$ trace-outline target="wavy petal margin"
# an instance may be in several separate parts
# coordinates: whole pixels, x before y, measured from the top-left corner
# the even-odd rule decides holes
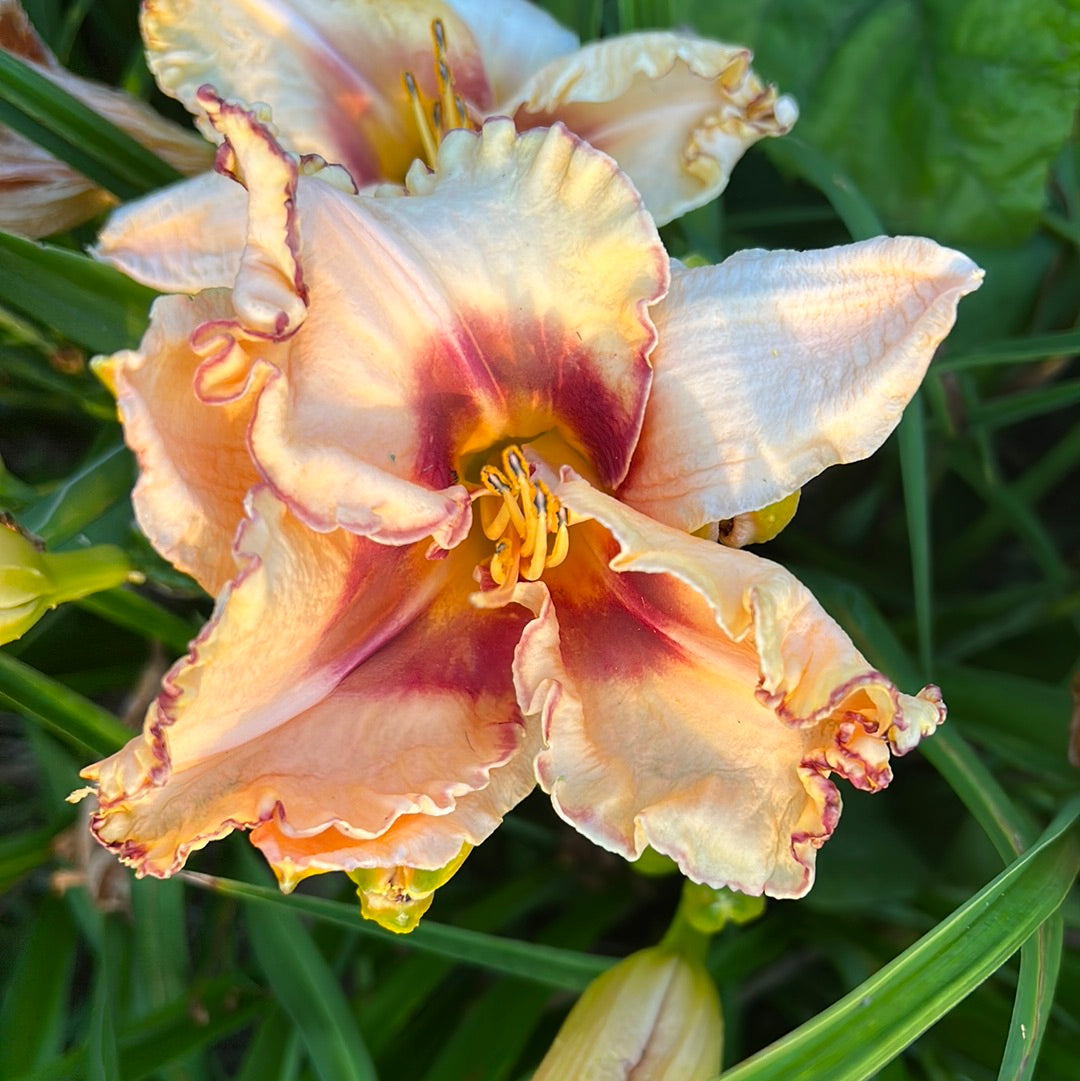
[[[652,32],[623,35],[588,44],[540,69],[500,105],[522,129],[560,121],[591,144],[611,154],[632,179],[659,225],[712,200],[725,189],[733,168],[746,150],[763,137],[786,134],[799,115],[794,101],[762,83],[750,67],[752,55],[748,49],[671,33]]]
[[[584,522],[572,528],[571,558],[544,577],[555,607],[544,623],[546,650],[536,649],[521,686],[522,706],[540,714],[546,745],[537,758],[537,774],[559,814],[593,841],[632,860],[648,846],[670,856],[695,881],[778,897],[800,897],[812,886],[816,851],[832,833],[840,814],[840,795],[829,777],[833,772],[870,791],[890,782],[889,750],[902,754],[938,725],[945,715],[936,687],[910,698],[872,669],[804,587],[782,568],[747,552],[721,547],[653,522],[565,472],[555,494]]]
[[[959,300],[980,286],[983,273],[968,257],[922,238],[879,238],[818,252],[744,250],[717,266],[688,269],[674,266],[671,293],[655,310],[660,340],[653,359],[655,374],[641,439],[619,497],[645,514],[688,531],[780,501],[830,465],[866,458],[884,442],[919,386],[936,349],[953,325]]]
[[[98,805],[91,824],[97,838],[140,874],[166,877],[180,868],[190,852],[234,830],[272,824],[283,837],[314,837],[332,829],[360,841],[379,838],[402,816],[444,816],[454,811],[458,797],[489,787],[492,771],[517,755],[525,730],[506,673],[528,614],[518,607],[480,613],[467,603],[469,551],[430,562],[418,548],[383,547],[347,533],[315,534],[301,524],[266,489],[254,491],[236,547],[240,573],[221,594],[211,621],[166,678],[162,694],[149,711],[143,735],[81,774],[96,786]]]

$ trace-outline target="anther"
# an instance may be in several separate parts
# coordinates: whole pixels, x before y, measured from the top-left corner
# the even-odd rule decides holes
[[[438,141],[436,130],[433,126],[424,108],[423,102],[415,79],[411,72],[404,72],[403,80],[415,121],[429,164],[434,167],[436,161]]]

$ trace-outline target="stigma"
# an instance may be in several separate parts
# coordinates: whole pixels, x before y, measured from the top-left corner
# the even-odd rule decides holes
[[[456,92],[452,73],[447,57],[445,28],[440,18],[432,22],[434,66],[437,90],[435,100],[426,101],[412,72],[403,73],[403,81],[428,165],[434,169],[439,143],[450,130],[476,128],[471,122],[463,99]]]
[[[532,469],[517,445],[504,448],[501,456],[502,468],[488,464],[481,469],[480,478],[482,489],[475,495],[480,507],[482,529],[486,537],[494,543],[494,553],[490,561],[490,575],[498,586],[512,584],[520,577],[533,582],[540,578],[546,568],[559,566],[565,559],[569,548],[568,513],[543,481],[532,476]]]

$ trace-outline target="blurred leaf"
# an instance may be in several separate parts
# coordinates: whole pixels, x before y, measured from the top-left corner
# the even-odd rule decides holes
[[[321,1081],[376,1081],[375,1069],[351,1009],[333,973],[296,914],[284,906],[251,905],[245,910],[244,917],[255,955],[273,990],[277,1002],[297,1027],[305,1044],[312,1067]],[[250,868],[254,863],[254,857],[245,862]]]
[[[247,1024],[266,1007],[265,999],[229,976],[210,983],[193,986],[183,997],[157,1013],[121,1028],[117,1038],[119,1076],[125,1081],[139,1081],[158,1074],[161,1068],[187,1056],[201,1047],[219,1040]],[[88,1076],[87,1047],[81,1047],[20,1077],[15,1081],[82,1081]]]
[[[407,949],[415,949],[495,971],[521,976],[557,988],[580,991],[597,975],[612,964],[611,959],[489,935],[425,920],[414,932],[393,938],[395,944]],[[298,894],[285,897],[276,889],[188,871],[181,876],[192,884],[256,904],[282,907],[351,929],[357,933],[387,941],[389,933],[369,921],[362,920],[356,906]]]
[[[53,832],[50,828],[0,837],[0,893],[9,888],[12,884],[29,871],[51,859]]]
[[[53,547],[68,541],[120,500],[127,500],[134,478],[134,459],[122,442],[111,442],[103,449],[92,455],[71,475],[21,512],[19,516],[20,524]]]
[[[138,344],[146,327],[150,305],[157,294],[110,267],[72,251],[0,232],[0,300],[91,351],[107,353]]]
[[[898,437],[902,480],[913,576],[919,664],[925,678],[931,672],[933,651],[933,592],[930,527],[930,497],[928,482],[925,424],[921,394],[916,394],[903,413],[897,432]]]
[[[1008,243],[1033,231],[1039,219],[1049,169],[1070,132],[1080,83],[1080,11],[1071,0],[672,0],[673,16],[720,40],[745,42],[755,49],[757,69],[796,97],[802,109],[797,134],[835,159],[878,208],[891,232],[922,233],[958,242]],[[784,139],[765,147],[782,160]]]
[[[769,1048],[724,1074],[724,1081],[785,1081],[795,1076],[829,1077],[830,1081],[861,1081],[870,1077],[992,973],[1060,906],[1080,869],[1080,843],[1073,828],[1080,811],[1076,801],[1052,823],[1035,846],[915,944],[833,1006]]]
[[[62,1045],[67,1017],[69,988],[76,959],[76,929],[64,905],[55,898],[46,896],[39,903],[31,920],[22,928],[24,937],[16,957],[11,959],[11,975],[0,1013],[0,1044],[4,1049],[0,1071],[6,1077],[15,1077],[39,1067],[57,1055]]]
[[[121,200],[127,200],[182,179],[180,173],[122,130],[72,96],[18,57],[0,49],[0,121],[36,143]]]
[[[198,626],[158,605],[140,594],[125,588],[116,588],[87,597],[77,602],[78,606],[121,627],[134,631],[147,638],[158,640],[177,656],[186,654],[189,642],[200,632]]]
[[[934,370],[939,373],[943,372],[1010,364],[1020,361],[1032,361],[1057,356],[1067,356],[1080,352],[1080,329],[1066,331],[986,344],[975,351],[952,357],[945,357],[935,361]]]
[[[7,705],[22,715],[56,734],[81,751],[94,755],[107,755],[120,748],[133,734],[114,716],[62,684],[0,650],[0,705]]]

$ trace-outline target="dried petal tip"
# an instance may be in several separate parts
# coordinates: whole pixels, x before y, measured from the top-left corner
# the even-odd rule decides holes
[[[427,870],[408,867],[380,867],[350,871],[349,876],[356,885],[362,916],[395,933],[409,933],[415,929],[433,901],[435,891],[454,875],[472,849],[471,845],[465,843],[455,858],[442,868]]]
[[[723,1031],[722,1018],[716,989],[703,965],[665,947],[653,947],[633,954],[594,980],[575,1004],[532,1081],[556,1081],[569,1077],[587,1077],[595,1081],[628,1081],[632,1078],[648,1078],[652,1081],[707,1081],[719,1074]]]

